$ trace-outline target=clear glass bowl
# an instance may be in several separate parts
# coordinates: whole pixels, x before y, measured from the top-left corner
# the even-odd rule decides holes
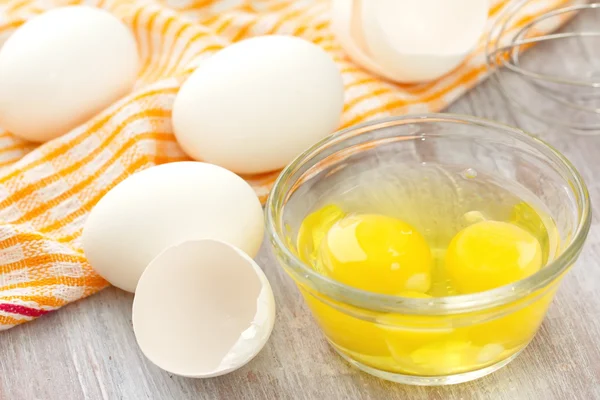
[[[375,376],[401,383],[425,385],[438,385],[464,382],[484,376],[507,364],[523,350],[537,332],[562,278],[578,257],[588,232],[591,220],[590,202],[586,186],[572,164],[553,148],[540,140],[515,128],[472,117],[447,114],[429,114],[386,119],[355,126],[332,135],[305,151],[282,172],[275,184],[266,207],[267,229],[277,257],[284,269],[295,281],[325,336],[342,357],[355,366]],[[469,166],[472,170],[499,177],[526,188],[547,211],[555,223],[559,247],[551,262],[532,276],[512,284],[484,292],[428,299],[399,297],[368,292],[345,285],[319,274],[296,255],[295,243],[301,221],[317,206],[327,190],[341,181],[351,182],[358,178],[347,172],[357,170],[348,167],[354,165],[377,166],[389,156],[407,163],[425,163],[443,166]]]

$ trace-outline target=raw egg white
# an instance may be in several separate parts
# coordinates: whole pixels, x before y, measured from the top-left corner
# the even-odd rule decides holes
[[[158,367],[175,374],[188,377],[205,378],[226,374],[248,363],[265,345],[273,328],[275,317],[275,302],[269,282],[260,267],[249,257],[238,249],[222,242],[211,240],[188,241],[167,249],[153,260],[142,275],[134,298],[132,319],[136,339],[143,353]]]
[[[134,292],[140,276],[151,260],[168,247],[190,240],[207,239],[221,240],[234,246],[252,257],[256,255],[262,242],[264,230],[262,206],[254,191],[243,179],[231,172],[215,165],[197,162],[177,162],[160,165],[134,174],[110,190],[94,207],[85,223],[82,237],[84,252],[91,266],[103,277],[115,286],[127,291]]]
[[[484,31],[488,15],[489,5],[487,0],[359,0],[334,0],[332,11],[332,28],[348,55],[363,67],[386,78],[397,82],[410,83],[424,82],[436,79],[455,69],[476,46]]]
[[[66,133],[128,93],[135,82],[139,62],[136,42],[132,34],[123,23],[106,11],[86,6],[69,6],[48,11],[28,21],[13,33],[0,49],[0,126],[24,139],[36,142],[45,142]]]
[[[266,172],[282,168],[306,148],[333,132],[338,127],[343,107],[343,85],[340,71],[329,55],[317,46],[300,38],[274,35],[257,37],[242,41],[225,48],[201,65],[186,81],[176,97],[173,109],[173,126],[178,142],[186,153],[193,158],[222,166],[237,173],[250,174]]]

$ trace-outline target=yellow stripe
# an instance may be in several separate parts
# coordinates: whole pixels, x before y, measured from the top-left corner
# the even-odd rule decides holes
[[[103,190],[102,192],[96,194],[78,210],[68,215],[67,217],[57,220],[49,225],[44,226],[39,230],[42,232],[49,232],[58,229],[62,226],[66,225],[85,213],[90,211],[95,204],[106,194],[107,190]],[[149,162],[148,157],[143,157],[136,160],[133,164],[128,165],[126,169],[113,183],[115,185],[122,181],[128,176]]]
[[[7,175],[0,177],[0,184],[4,184],[11,179],[18,177],[38,166],[42,165],[52,159],[58,158],[63,154],[67,153],[69,149],[75,147],[83,142],[89,136],[96,133],[101,129],[115,117],[118,115],[118,111],[107,115],[97,121],[87,130],[85,134],[80,135],[68,142],[63,143],[38,159],[25,165],[21,168],[10,171]],[[132,98],[128,103],[129,104],[158,95],[170,94],[175,93],[177,89],[173,88],[161,88],[144,92]]]
[[[5,199],[0,202],[0,208],[6,207],[11,204],[27,197],[34,193],[40,189],[60,180],[60,179],[73,173],[85,166],[103,151],[123,130],[127,129],[129,125],[133,124],[142,119],[147,118],[167,118],[170,114],[169,112],[161,109],[151,109],[130,116],[116,129],[107,136],[100,145],[76,162],[62,169],[56,173],[48,176],[30,184],[15,192]],[[27,217],[23,215],[17,222],[23,222]]]
[[[150,16],[146,23],[144,28],[147,32],[146,38],[148,49],[147,48],[148,56],[139,71],[139,76],[144,77],[148,68],[154,63],[154,53],[153,37],[152,32],[154,24],[156,19],[161,14],[155,10]]]
[[[165,59],[168,60],[172,49],[169,52],[165,51],[165,38],[167,37],[167,33],[171,25],[176,21],[176,17],[172,15],[164,21],[160,29],[159,41],[159,45],[156,47],[162,51],[159,55],[159,59],[153,62],[146,73],[146,79],[150,81],[158,79],[161,74],[156,71],[160,71],[165,62]],[[185,28],[184,24],[181,29]]]
[[[28,321],[30,317],[23,317],[23,319],[18,319],[8,316],[0,315],[0,325],[17,325]]]
[[[0,287],[0,291],[5,290],[21,288],[37,288],[45,286],[57,285],[78,286],[86,286],[100,288],[106,286],[106,281],[98,276],[94,275],[93,276],[81,277],[72,277],[66,276],[45,278],[31,281],[7,285]],[[79,257],[62,254],[45,254],[25,259],[19,263],[30,265],[34,265],[50,263],[52,262],[57,263],[61,262],[80,263],[84,262],[83,256]]]
[[[15,223],[22,223],[26,221],[31,221],[42,215],[47,211],[59,205],[68,199],[78,194],[95,181],[119,160],[124,153],[144,138],[154,138],[161,134],[159,134],[153,132],[149,133],[139,134],[128,139],[124,146],[121,146],[118,151],[113,154],[111,158],[101,166],[92,174],[88,176],[83,180],[72,186],[70,190],[46,202],[40,203],[40,206],[28,212],[20,217]],[[43,228],[39,231],[44,232]],[[173,135],[167,134],[171,137]]]

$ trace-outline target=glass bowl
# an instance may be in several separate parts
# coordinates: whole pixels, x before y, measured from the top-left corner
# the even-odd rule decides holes
[[[506,365],[524,349],[537,332],[562,278],[579,256],[590,226],[591,214],[587,189],[580,175],[567,159],[546,143],[520,130],[497,123],[472,117],[447,114],[429,114],[391,118],[363,124],[343,130],[317,143],[289,164],[277,179],[266,206],[266,225],[276,256],[284,269],[294,280],[328,341],[344,359],[366,372],[385,379],[406,384],[433,385],[460,383],[484,376]],[[494,176],[526,190],[552,219],[556,238],[555,253],[547,264],[535,274],[514,283],[483,292],[431,298],[411,298],[368,292],[345,285],[318,273],[299,258],[295,245],[302,220],[338,188],[362,185],[361,171],[382,169],[389,162],[401,162],[408,167],[425,165],[439,168],[452,179],[456,170],[475,180],[479,176]],[[420,183],[415,181],[414,193],[419,193]]]

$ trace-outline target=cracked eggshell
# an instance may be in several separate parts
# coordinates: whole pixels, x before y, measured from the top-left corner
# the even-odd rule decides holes
[[[487,20],[489,5],[487,0],[457,0],[453,1],[439,0],[332,0],[332,29],[341,45],[352,60],[362,67],[390,81],[401,83],[417,83],[429,81],[439,78],[459,66],[476,45],[484,31]]]
[[[212,240],[185,241],[169,248],[155,258],[147,268],[140,279],[133,304],[133,328],[138,343],[145,356],[157,366],[171,373],[186,377],[205,378],[226,374],[245,365],[260,352],[270,336],[275,321],[275,302],[271,287],[264,273],[254,261],[240,250],[223,242]]]
[[[361,67],[374,73],[386,79],[393,80],[394,76],[380,66],[367,52],[366,44],[362,30],[362,12],[359,7],[354,13],[353,2],[348,0],[333,0],[331,7],[331,28],[337,39],[351,59]]]
[[[413,0],[385,0],[363,1],[361,7],[364,36],[368,50],[388,74],[392,75],[395,81],[405,83],[414,83],[425,82],[437,79],[450,72],[460,65],[469,53],[475,48],[485,29],[489,8],[487,0],[421,0],[417,2]]]
[[[88,260],[95,271],[115,286],[134,293],[139,278],[150,261],[166,248],[188,240],[211,239],[222,240],[235,246],[253,257],[257,254],[263,239],[264,227],[262,206],[254,191],[248,183],[234,173],[218,166],[199,162],[176,162],[156,166],[133,174],[110,190],[95,206],[86,220],[82,237],[83,249]]]

